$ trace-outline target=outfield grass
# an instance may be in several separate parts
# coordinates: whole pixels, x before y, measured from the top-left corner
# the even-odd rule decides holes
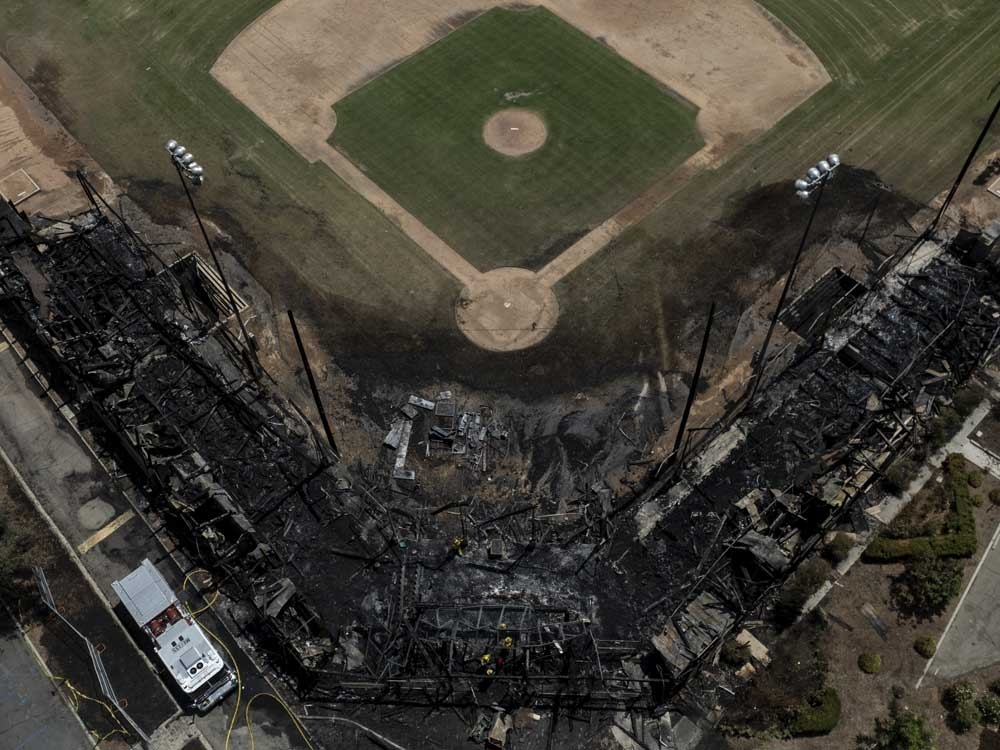
[[[379,212],[322,164],[311,165],[211,77],[209,70],[230,40],[276,0],[87,0],[5,0],[0,3],[0,53],[24,77],[114,179],[134,178],[124,185],[153,209],[164,208],[188,220],[183,197],[161,145],[169,137],[178,138],[193,150],[209,176],[197,199],[205,212],[229,232],[242,229],[251,242],[238,241],[237,251],[271,292],[279,292],[332,318],[355,339],[372,336],[372,348],[392,346],[384,331],[371,331],[365,321],[380,318],[405,298],[408,312],[399,322],[407,338],[426,326],[451,324],[451,311],[442,310],[438,300],[458,293],[455,282]],[[303,298],[303,286],[313,291]]]
[[[753,258],[734,253],[733,244],[721,236],[717,247],[718,263],[705,263],[686,244],[691,234],[702,230],[732,199],[757,185],[785,182],[792,201],[791,182],[820,156],[837,150],[848,164],[875,171],[884,182],[924,203],[951,185],[995,101],[989,95],[1000,74],[1000,7],[995,0],[894,0],[890,3],[861,0],[761,0],[761,4],[783,21],[818,54],[834,81],[783,119],[777,126],[716,170],[706,172],[657,209],[613,247],[595,257],[559,285],[562,315],[572,315],[577,325],[601,339],[601,347],[612,352],[635,331],[637,317],[650,333],[636,345],[645,358],[665,341],[668,351],[683,341],[690,345],[697,332],[679,333],[675,325],[713,299],[739,303],[735,284],[752,271]],[[777,248],[766,234],[754,240],[755,246],[766,249],[775,274],[782,273],[794,248]],[[995,132],[985,147],[997,148],[1000,133]],[[635,298],[651,300],[636,310]],[[821,224],[835,219],[829,215],[819,217]],[[654,341],[659,327],[661,342]]]
[[[994,0],[895,0],[891,3],[853,0],[762,0],[762,4],[789,26],[820,57],[834,81],[785,118],[779,125],[722,169],[700,181],[700,189],[709,189],[713,197],[755,183],[793,179],[818,155],[837,150],[848,163],[877,172],[884,181],[924,203],[949,185],[974,141],[993,102],[987,98],[1000,73],[1000,46],[996,42],[1000,24],[1000,8]]]
[[[540,267],[566,246],[559,241],[601,223],[658,177],[670,171],[703,145],[694,122],[698,109],[666,93],[659,84],[612,51],[547,10],[538,8],[529,11],[493,9],[336,103],[337,126],[331,140],[385,190],[482,270],[503,266]],[[515,105],[536,110],[546,122],[549,139],[539,151],[517,158],[506,157],[485,146],[482,126],[492,114],[513,104],[504,94],[521,93]]]

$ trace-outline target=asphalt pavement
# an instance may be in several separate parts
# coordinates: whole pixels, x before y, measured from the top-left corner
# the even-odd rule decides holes
[[[937,653],[928,667],[928,672],[936,677],[954,678],[1000,662],[1000,607],[996,606],[1000,598],[1000,555],[997,551],[1000,539],[999,525],[977,568],[973,578],[968,585],[946,630],[942,636]]]
[[[94,597],[93,615],[112,621],[111,606],[115,598],[110,583],[123,577],[148,556],[176,591],[182,591],[183,575],[144,521],[111,480],[105,468],[29,374],[12,347],[0,350],[0,446],[84,569],[101,598]],[[106,638],[122,645],[104,657],[113,685],[133,685],[129,710],[150,734],[157,726],[166,731],[177,708],[146,660],[132,642],[126,650],[124,628],[116,624],[121,640],[105,629]],[[283,710],[272,701],[264,698],[253,703],[254,745],[261,750],[287,750],[304,746]],[[242,705],[254,695],[271,692],[271,688],[211,610],[200,616],[199,621],[225,642],[243,677]],[[227,745],[231,714],[238,698],[234,693],[219,707],[193,720],[201,737],[218,749]],[[236,747],[247,746],[249,738],[242,707],[228,743]],[[200,606],[200,596],[189,592],[194,607]],[[106,522],[102,529],[95,529],[95,523]],[[8,747],[0,740],[0,750]]]
[[[0,748],[7,750],[90,750],[94,743],[68,705],[64,702],[50,678],[44,672],[5,609],[0,608]]]
[[[982,554],[977,566],[940,638],[937,652],[927,665],[918,687],[927,675],[948,679],[955,678],[1000,662],[1000,607],[996,606],[1000,598],[1000,525],[998,525]],[[964,433],[949,449],[962,454],[970,461],[996,478],[1000,478],[1000,462],[977,446],[971,433]]]

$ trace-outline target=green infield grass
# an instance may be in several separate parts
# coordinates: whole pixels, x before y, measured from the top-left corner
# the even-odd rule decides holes
[[[668,173],[703,145],[694,122],[698,111],[601,43],[589,37],[546,9],[526,10],[493,9],[378,77],[336,104],[337,126],[330,141],[405,207],[482,270],[508,265],[540,267],[586,230],[605,220],[659,177]],[[503,156],[483,142],[483,124],[497,111],[514,106],[528,108],[544,118],[548,138],[541,149],[520,157]]]

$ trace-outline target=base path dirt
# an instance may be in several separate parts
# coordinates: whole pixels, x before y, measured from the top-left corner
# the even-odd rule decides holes
[[[361,194],[421,247],[431,257],[463,284],[474,283],[481,273],[432,231],[404,208],[370,179],[346,157],[324,141],[315,145],[314,153],[348,184]]]
[[[701,109],[698,122],[709,148],[728,149],[764,131],[831,80],[812,51],[752,0],[726,0],[724,13],[716,0],[550,0],[539,3],[605,44]],[[262,15],[235,38],[212,67],[212,75],[288,142],[297,148],[328,139],[334,127],[331,105],[390,67],[451,32],[464,21],[497,5],[491,0],[388,0],[377,3],[360,3],[347,0],[284,0]]]

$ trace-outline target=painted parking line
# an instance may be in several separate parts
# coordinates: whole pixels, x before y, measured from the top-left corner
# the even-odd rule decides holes
[[[133,518],[135,514],[132,510],[127,510],[96,532],[90,537],[78,545],[77,550],[80,555],[84,554],[110,536],[114,533],[126,523]]]

